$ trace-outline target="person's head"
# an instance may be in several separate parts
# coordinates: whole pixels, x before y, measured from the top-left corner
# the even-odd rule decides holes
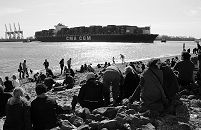
[[[39,95],[43,94],[47,92],[47,89],[45,85],[43,84],[37,84],[35,90],[37,95]]]
[[[24,63],[26,63],[26,60],[24,60]]]
[[[131,66],[127,66],[125,69],[125,74],[127,74],[133,72],[133,68]]]
[[[149,68],[156,68],[160,69],[161,64],[161,60],[158,58],[154,58],[150,60],[147,65]]]
[[[89,72],[91,73],[88,73],[86,77],[86,81],[88,81],[92,79],[95,79],[95,74],[93,72]]]
[[[190,60],[191,55],[187,52],[183,51],[181,55],[181,59],[184,60]]]
[[[47,59],[45,59],[45,62],[47,62]]]
[[[16,76],[14,75],[11,77],[15,80],[16,80]]]
[[[9,79],[8,75],[7,77],[6,75],[5,80],[8,81]]]
[[[23,96],[25,92],[23,88],[19,87],[16,87],[13,91],[13,97],[18,98],[22,97]]]

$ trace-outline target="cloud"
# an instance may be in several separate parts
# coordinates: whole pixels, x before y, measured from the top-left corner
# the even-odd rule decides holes
[[[2,10],[1,8],[0,15],[1,16],[2,16],[10,14],[15,14],[19,13],[24,12],[24,9],[18,8],[3,8]]]
[[[191,10],[189,11],[190,15],[194,15],[192,16],[197,15],[198,11],[199,10]]]

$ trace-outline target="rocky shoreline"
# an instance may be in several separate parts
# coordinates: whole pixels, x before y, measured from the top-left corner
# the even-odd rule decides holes
[[[182,95],[180,99],[175,103],[176,109],[176,115],[163,114],[163,115],[153,112],[139,113],[139,103],[135,102],[132,104],[113,107],[107,107],[99,108],[90,113],[87,109],[79,107],[79,103],[76,107],[76,110],[70,114],[63,114],[58,117],[62,121],[62,126],[51,130],[69,130],[73,129],[86,130],[90,129],[95,130],[103,129],[106,130],[117,130],[115,129],[124,130],[136,130],[134,129],[143,130],[192,130],[197,130],[201,129],[201,101],[198,96],[192,95]],[[72,99],[73,95],[77,95],[79,91],[81,81],[84,81],[87,74],[87,72],[83,73],[76,73],[75,78],[76,76],[76,83],[75,88],[61,91],[50,91],[46,93],[51,97],[56,98],[59,105],[64,106],[70,106]],[[30,94],[32,101],[36,97],[35,90],[35,82],[27,82],[25,80],[22,82],[26,82],[22,86],[26,91],[26,92]],[[126,64],[120,64],[116,64],[123,73]],[[0,119],[0,130],[2,129],[4,119]],[[97,73],[103,68],[95,68],[95,70]],[[61,77],[56,81],[60,82],[64,79]],[[193,57],[194,63],[196,63],[197,59],[196,57]],[[166,59],[168,57],[164,57],[162,61]]]

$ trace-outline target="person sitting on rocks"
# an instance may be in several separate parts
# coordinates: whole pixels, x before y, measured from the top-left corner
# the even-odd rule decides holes
[[[84,107],[88,108],[91,111],[97,108],[109,105],[110,101],[110,97],[109,88],[104,87],[102,83],[97,80],[96,81],[95,74],[91,72],[87,75],[86,80],[86,82],[81,88],[78,95],[78,101],[81,106]]]
[[[12,81],[10,81],[8,76],[6,76],[5,79],[6,81],[4,83],[4,88],[5,86],[4,92],[12,92],[14,88],[12,84]]]
[[[16,87],[13,91],[13,97],[9,98],[7,103],[6,110],[6,119],[4,123],[3,129],[6,130],[31,130],[31,126],[30,113],[30,105],[28,101],[24,98],[24,94],[25,92],[23,88],[21,87]]]
[[[162,84],[163,86],[163,73],[160,69],[160,65],[161,63],[160,59],[154,58],[155,59],[151,59],[148,63],[148,68],[144,70],[141,77],[140,82],[138,86],[131,97],[130,96],[128,101],[132,103],[135,100],[139,97],[140,97],[141,105],[140,112],[144,112],[148,110],[152,110],[155,111],[160,112],[164,111],[165,104],[169,103],[168,102],[168,100],[166,96]]]
[[[2,86],[0,84],[0,101],[1,99],[0,104],[0,118],[4,116],[5,116],[5,109],[8,99],[12,97],[13,96],[9,93],[4,92],[4,90]]]
[[[50,129],[59,126],[59,122],[57,118],[57,115],[63,113],[69,113],[70,111],[70,110],[65,108],[58,105],[55,99],[51,98],[46,95],[46,89],[45,85],[41,84],[37,84],[35,89],[37,96],[37,98],[32,101],[31,104],[31,120],[33,127],[34,130],[41,130]]]
[[[44,84],[46,85],[47,89],[47,91],[51,90],[53,86],[56,82],[54,80],[50,75],[48,78],[47,76],[44,80]]]
[[[74,86],[75,82],[74,78],[69,74],[71,73],[67,73],[65,79],[66,80],[64,80],[62,85],[67,87],[65,88],[67,89],[72,89]]]
[[[55,77],[51,69],[47,68],[46,69],[46,75],[47,77],[51,76],[53,79]]]
[[[123,98],[129,98],[137,87],[139,83],[140,79],[138,75],[133,69],[131,66],[127,66],[125,69],[125,77],[123,85]]]
[[[12,83],[13,87],[16,88],[14,87],[19,87],[20,86],[20,82],[19,81],[14,74],[12,77],[13,78]]]
[[[190,59],[191,55],[187,52],[182,52],[181,57],[181,61],[177,62],[173,69],[178,72],[178,79],[179,85],[181,85],[182,86],[180,91],[186,88],[187,87],[192,83],[194,83],[194,77],[193,73],[194,69],[194,65]],[[186,89],[190,89],[192,88],[188,88]]]

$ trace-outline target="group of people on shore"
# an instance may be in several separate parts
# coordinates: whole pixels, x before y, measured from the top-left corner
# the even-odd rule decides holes
[[[51,98],[46,95],[46,92],[54,88],[56,83],[54,79],[54,75],[49,67],[49,63],[46,59],[43,65],[44,65],[46,70],[46,74],[39,74],[36,77],[36,84],[35,91],[37,95],[36,99],[30,102],[30,98],[26,96],[25,92],[22,87],[16,83],[10,82],[6,77],[6,81],[2,83],[0,79],[0,100],[2,100],[0,108],[1,109],[0,117],[6,116],[4,126],[4,130],[17,130],[28,129],[41,130],[50,129],[60,125],[57,119],[58,114],[65,113],[69,113],[75,109],[77,103],[79,103],[81,107],[85,107],[92,111],[97,108],[108,106],[115,106],[123,103],[123,105],[132,103],[136,101],[140,102],[140,112],[155,111],[161,113],[167,110],[171,105],[172,107],[174,101],[178,99],[180,93],[185,90],[189,91],[193,90],[192,84],[195,84],[195,79],[201,83],[201,77],[196,79],[195,78],[193,73],[195,65],[191,60],[191,54],[185,50],[181,54],[181,60],[176,57],[170,61],[168,58],[164,63],[158,58],[151,59],[146,65],[142,62],[132,62],[127,65],[124,72],[123,72],[114,64],[107,66],[101,71],[100,75],[94,71],[91,72],[87,72],[86,81],[81,87],[78,95],[73,96],[72,104],[71,108],[64,106],[63,108],[57,104],[56,100]],[[75,74],[71,67],[71,57],[66,66],[67,70],[65,74],[65,79],[62,85],[65,86],[69,86],[65,88],[73,88],[75,82],[74,77]],[[12,94],[6,92],[6,84],[16,85],[8,92],[12,92]],[[61,75],[64,68],[64,58],[59,62],[61,70]],[[198,59],[199,67],[198,72],[200,72],[201,55],[198,54]],[[201,47],[198,43],[198,49],[201,49]],[[174,110],[169,113],[175,114]],[[12,80],[17,79],[14,76]],[[201,84],[198,85],[200,88]]]

